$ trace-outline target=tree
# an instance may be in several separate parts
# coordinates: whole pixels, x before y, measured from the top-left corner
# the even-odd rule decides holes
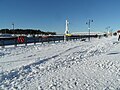
[[[56,32],[45,32],[40,30],[28,29],[13,29],[15,30],[11,29],[2,29],[1,28],[0,33],[5,34],[5,33],[10,34],[22,34],[29,35],[27,34],[33,35],[38,34],[47,35],[51,34],[52,35],[56,35]]]

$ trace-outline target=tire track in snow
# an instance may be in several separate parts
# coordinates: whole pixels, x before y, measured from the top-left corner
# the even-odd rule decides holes
[[[65,51],[53,56],[40,60],[41,61],[42,61],[50,59],[57,57],[73,49],[80,47],[81,46],[74,46],[76,47],[70,48],[66,50]],[[34,57],[34,56],[38,58],[34,58],[33,58],[21,60],[21,59],[9,61],[4,62],[0,62],[1,63],[6,63],[17,62],[26,61],[33,60],[31,61],[38,59],[40,59],[40,57],[37,57],[36,54],[32,55]],[[29,56],[28,55],[28,57],[29,57]]]
[[[40,60],[37,62],[30,64],[26,66],[23,66],[24,69],[27,69],[31,67],[31,66],[35,66],[45,62],[52,59],[57,57],[63,54],[64,54],[69,51],[79,47],[80,46],[76,46],[72,48],[70,48],[68,49],[63,52],[60,53],[51,57],[44,59]],[[1,79],[0,82],[4,81],[6,79],[4,78],[12,79],[16,77],[14,76],[20,76],[16,74],[20,73],[18,71],[14,72],[13,71],[17,69],[14,69],[10,71],[7,75],[3,75],[2,77],[2,81]],[[18,60],[16,61],[9,61],[12,62],[20,62]],[[0,62],[3,63],[10,63],[8,62]]]

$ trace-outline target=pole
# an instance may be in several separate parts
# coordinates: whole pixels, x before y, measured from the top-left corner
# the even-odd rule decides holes
[[[14,23],[12,23],[13,29],[14,31]]]
[[[88,38],[90,42],[90,25],[92,21],[93,23],[93,20],[89,19],[89,21],[85,23],[88,25],[88,31],[89,33]]]
[[[66,20],[66,25],[64,37],[64,41],[68,40],[67,39],[66,33],[67,35],[69,32],[68,24],[69,24],[68,20]]]
[[[110,27],[109,25],[107,28],[106,26],[107,33],[107,37],[109,35],[109,31]]]
[[[14,35],[15,35],[14,27],[14,23],[12,23]]]
[[[69,24],[68,20],[66,20],[66,27],[65,34],[68,34],[69,32],[68,24]]]
[[[88,25],[89,33],[89,42],[90,40],[90,18],[89,21],[89,25],[88,23],[89,27]]]

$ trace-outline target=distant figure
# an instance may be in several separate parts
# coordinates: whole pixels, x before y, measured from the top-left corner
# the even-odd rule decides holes
[[[118,42],[120,39],[120,34],[118,37]]]

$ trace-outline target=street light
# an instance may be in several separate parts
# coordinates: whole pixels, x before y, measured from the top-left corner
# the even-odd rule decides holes
[[[12,23],[13,29],[14,31],[14,23]]]
[[[88,25],[89,35],[89,42],[90,40],[90,26],[92,21],[93,23],[93,20],[89,19],[89,21],[85,23]]]
[[[107,31],[107,36],[109,33],[110,26],[109,26],[105,28]]]
[[[110,26],[109,26],[105,28],[107,31],[107,33],[110,28]]]
[[[12,23],[14,35],[15,35],[14,27],[14,23]]]

